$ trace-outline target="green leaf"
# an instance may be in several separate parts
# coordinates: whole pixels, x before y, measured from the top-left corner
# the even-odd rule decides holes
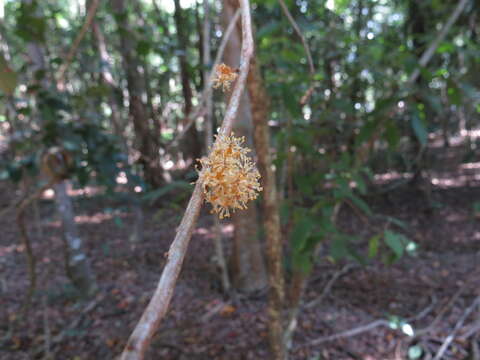
[[[295,223],[294,228],[292,231],[291,238],[293,249],[294,251],[299,252],[303,251],[305,249],[306,241],[308,237],[311,233],[313,229],[314,224],[313,219],[307,216],[303,216]]]
[[[370,208],[366,202],[364,200],[352,193],[351,192],[348,196],[354,204],[355,205],[359,208],[366,214],[370,216],[372,215],[372,212]]]
[[[462,96],[460,91],[457,85],[453,80],[449,79],[447,82],[448,86],[447,93],[448,98],[450,103],[454,105],[461,105],[462,100]]]
[[[337,234],[337,235],[333,237],[331,244],[330,251],[331,256],[336,260],[339,260],[347,256],[348,256],[349,253],[347,245],[347,241],[346,237],[339,234]]]
[[[144,56],[148,55],[151,50],[151,43],[147,41],[143,40],[141,40],[137,43],[136,50],[139,56]]]
[[[425,126],[419,116],[418,112],[414,111],[412,116],[411,123],[412,128],[418,140],[422,146],[425,146],[427,142],[428,138],[428,132]]]
[[[368,257],[371,258],[375,258],[378,253],[379,243],[380,237],[381,239],[381,234],[378,234],[370,238],[369,242]]]
[[[385,140],[386,138],[388,144],[391,149],[395,149],[398,145],[400,141],[400,137],[401,137],[399,130],[394,120],[391,120],[387,122],[385,129]]]
[[[440,98],[437,96],[436,96],[429,94],[424,94],[423,97],[433,110],[438,114],[442,114],[443,112],[443,107]]]
[[[437,53],[441,53],[439,54],[446,53],[451,53],[455,51],[455,45],[449,42],[443,42],[442,45],[441,43],[437,49]]]
[[[7,95],[12,95],[17,85],[17,76],[16,72],[12,70],[5,59],[1,53],[0,56],[0,90]]]
[[[385,230],[384,235],[384,239],[385,243],[394,253],[397,259],[401,257],[403,255],[405,248],[405,237],[401,234],[396,233],[388,230]]]
[[[264,37],[270,36],[281,28],[281,23],[277,21],[272,21],[261,27],[260,28],[256,33],[256,38],[261,39]]]
[[[307,214],[303,209],[298,209],[297,213],[295,214],[296,222],[293,230],[291,234],[292,253],[292,263],[293,267],[305,273],[310,272],[313,264],[312,260],[316,244],[323,238],[317,234],[314,233],[315,219]]]

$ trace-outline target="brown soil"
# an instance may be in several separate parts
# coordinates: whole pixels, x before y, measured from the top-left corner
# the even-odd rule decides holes
[[[383,360],[405,359],[405,350],[417,343],[434,354],[478,293],[480,286],[480,221],[472,211],[474,202],[480,201],[480,188],[474,171],[457,168],[452,176],[456,180],[465,175],[472,178],[465,183],[437,181],[429,194],[411,186],[403,186],[384,194],[367,199],[375,213],[395,217],[409,224],[406,230],[392,227],[420,245],[416,256],[405,256],[394,265],[386,265],[380,260],[371,261],[367,266],[356,266],[335,282],[319,305],[302,310],[294,338],[292,359],[348,359]],[[100,289],[96,299],[78,300],[70,286],[63,267],[61,232],[51,201],[43,200],[40,205],[41,234],[33,224],[33,211],[29,216],[34,251],[38,261],[38,290],[27,318],[21,316],[21,307],[28,285],[25,254],[19,241],[13,213],[0,219],[0,304],[0,356],[1,360],[40,359],[112,359],[119,354],[154,290],[165,260],[164,255],[171,241],[182,210],[165,206],[145,209],[144,241],[133,245],[129,240],[134,217],[127,211],[112,218],[104,208],[119,206],[101,198],[79,198],[75,200],[81,233],[97,276]],[[214,262],[210,216],[204,212],[194,234],[181,276],[177,285],[169,314],[152,342],[148,359],[269,359],[267,340],[266,292],[247,297],[239,295],[235,301],[221,292],[219,280]],[[318,338],[347,330],[395,315],[402,319],[415,318],[408,323],[416,330],[426,328],[443,309],[447,310],[429,332],[409,344],[410,338],[400,330],[379,326],[361,334],[312,346],[307,343]],[[360,237],[357,249],[365,249],[367,239],[387,225],[385,218],[367,220],[345,205],[340,212],[339,223],[344,231]],[[327,283],[345,264],[332,264],[323,255],[312,274],[305,300],[306,304],[318,298]],[[467,339],[456,337],[443,359],[465,359],[470,352],[474,335]],[[2,185],[0,204],[4,205],[13,201],[14,193],[11,187]],[[458,334],[465,335],[479,316],[479,312],[467,318]],[[452,306],[445,306],[465,283],[464,289]],[[430,179],[446,177],[448,172],[431,172]],[[50,358],[44,353],[49,348]],[[229,233],[225,226],[227,242]]]

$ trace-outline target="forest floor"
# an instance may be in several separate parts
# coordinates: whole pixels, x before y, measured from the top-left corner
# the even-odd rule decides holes
[[[473,211],[474,203],[480,200],[480,170],[474,163],[428,173],[432,186],[427,202],[425,192],[411,186],[401,186],[383,195],[366,199],[374,213],[397,218],[408,224],[407,230],[396,229],[420,245],[416,256],[406,255],[391,266],[377,259],[364,266],[330,262],[321,257],[310,279],[293,344],[292,359],[330,359],[399,360],[408,358],[405,352],[410,348],[413,360],[417,344],[428,352],[422,359],[431,358],[458,323],[458,334],[441,359],[464,359],[478,347],[479,311],[459,322],[476,297],[480,296],[480,220]],[[70,359],[75,360],[112,359],[119,354],[153,292],[165,261],[167,251],[182,212],[182,207],[170,208],[160,206],[145,209],[144,240],[132,244],[129,239],[133,224],[131,213],[110,211],[119,205],[106,202],[101,196],[75,196],[77,221],[99,284],[99,291],[95,299],[77,300],[64,273],[60,224],[55,215],[52,200],[45,199],[40,202],[40,228],[31,226],[34,251],[38,261],[38,289],[27,317],[21,317],[21,305],[28,287],[28,281],[24,249],[20,244],[13,213],[0,219],[0,359]],[[204,211],[194,234],[168,315],[152,342],[149,359],[268,359],[266,291],[249,297],[240,295],[234,300],[221,292],[213,258],[211,215]],[[387,224],[383,217],[366,220],[348,206],[343,206],[338,221],[343,231],[364,239],[356,246],[366,248],[368,239]],[[312,345],[313,340],[365,326],[367,331]],[[15,189],[1,183],[0,204],[5,206],[15,198]],[[226,222],[223,227],[227,251],[232,229]],[[395,323],[395,315],[400,328],[392,329],[387,325]],[[420,335],[416,337],[408,336],[412,330]],[[309,306],[321,296],[317,305]],[[332,287],[323,292],[329,282]]]

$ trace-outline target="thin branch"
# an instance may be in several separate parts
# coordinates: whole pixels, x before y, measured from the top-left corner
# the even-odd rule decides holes
[[[371,331],[371,330],[380,326],[384,326],[390,328],[390,322],[386,320],[382,319],[377,319],[367,324],[332,335],[321,337],[298,346],[298,348],[302,348],[308,346],[315,346],[325,342],[337,340],[344,338],[355,336],[365,332]],[[428,314],[431,310],[436,300],[435,298],[432,298],[432,302],[424,309],[416,315],[412,317],[405,319],[408,323],[409,322],[420,319]]]
[[[213,144],[213,123],[212,119],[213,103],[211,87],[211,77],[208,68],[210,66],[211,58],[211,51],[210,44],[211,40],[210,33],[211,26],[210,13],[210,7],[209,0],[203,0],[204,12],[203,35],[203,53],[204,77],[205,81],[203,93],[206,97],[205,104],[205,142],[206,152],[210,149]],[[214,227],[213,239],[215,250],[216,260],[219,267],[223,291],[227,294],[230,290],[230,280],[226,263],[222,241],[222,235],[220,227],[220,222],[217,216],[213,215]],[[235,14],[236,18],[233,19],[230,24],[233,30],[233,24],[236,24],[241,11],[237,10]],[[216,62],[221,60],[218,53]],[[230,35],[225,34],[224,38],[230,37]],[[212,70],[215,71],[216,64]],[[222,55],[224,50],[222,50]]]
[[[315,69],[311,52],[306,40],[301,31],[298,25],[291,14],[287,6],[283,0],[278,0],[283,11],[293,28],[296,33],[300,39],[305,50],[309,67],[310,77],[311,75],[312,79],[315,74]],[[301,98],[300,103],[301,105],[305,105],[308,101],[314,91],[316,86],[318,85],[317,82],[313,82]]]
[[[414,339],[415,339],[431,331],[447,312],[455,303],[460,296],[467,287],[470,281],[466,281],[456,292],[451,298],[446,305],[442,308],[434,319],[427,327],[417,330],[415,333]]]
[[[207,99],[211,97],[214,76],[211,74],[205,84],[199,104],[196,107],[188,116],[188,121],[182,130],[166,147],[167,151],[169,149],[180,141],[198,117],[204,115],[206,111],[204,104],[206,103]],[[220,44],[212,68],[212,73],[220,62],[223,56],[226,46],[231,35],[240,16],[241,12],[239,8],[235,13],[233,17],[231,22],[227,28]]]
[[[154,294],[132,334],[121,356],[121,360],[142,360],[151,340],[167,311],[172,297],[175,285],[182,267],[183,262],[201,207],[204,197],[200,181],[197,182],[176,235],[169,249],[167,261]],[[227,108],[220,133],[228,135],[231,131],[238,109],[241,96],[244,91],[250,63],[253,53],[253,43],[250,14],[249,0],[240,0],[242,23],[242,49],[240,63],[240,72]]]
[[[480,296],[477,296],[470,306],[466,309],[462,316],[460,317],[451,333],[446,337],[440,348],[435,356],[432,360],[441,360],[445,352],[448,348],[465,321],[472,312],[480,303]]]
[[[105,299],[105,295],[99,295],[87,304],[76,318],[66,327],[58,334],[50,340],[50,346],[53,347],[61,343],[68,335],[72,330],[76,329],[87,315],[91,312],[96,309],[99,304]],[[33,358],[37,357],[44,352],[44,347],[38,347],[37,349],[33,350],[32,355]]]
[[[302,347],[306,345],[311,346],[315,346],[325,342],[336,340],[340,339],[354,336],[371,330],[380,326],[389,327],[389,322],[383,319],[379,319],[367,324],[342,332],[328,336],[322,337],[309,342],[302,346]]]
[[[311,308],[316,306],[320,304],[323,300],[329,293],[335,282],[341,277],[346,274],[351,270],[356,267],[355,265],[351,264],[347,264],[341,269],[333,274],[332,278],[327,283],[319,297],[313,300],[305,305],[305,308]]]
[[[285,0],[278,0],[283,11],[302,43],[305,50],[309,66],[310,75],[314,76],[315,72],[315,68],[313,62],[312,56],[308,45],[305,38],[302,33],[298,25],[291,14],[287,6],[284,1]]]
[[[80,43],[84,37],[87,31],[92,23],[97,10],[100,0],[93,0],[92,4],[88,10],[84,23],[82,27],[70,49],[70,50],[66,56],[65,61],[61,66],[58,72],[57,77],[57,83],[59,88],[63,90],[64,84],[64,79],[66,71],[71,63],[78,49]]]
[[[436,50],[440,44],[444,39],[450,29],[457,20],[460,15],[464,9],[469,0],[461,0],[458,4],[453,12],[437,36],[432,42],[428,48],[423,54],[419,61],[419,65],[410,76],[407,83],[411,85],[415,82],[420,74],[420,69],[426,66],[433,56]]]

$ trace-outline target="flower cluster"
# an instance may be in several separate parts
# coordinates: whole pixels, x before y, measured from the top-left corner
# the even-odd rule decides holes
[[[229,90],[232,82],[236,79],[238,75],[236,71],[230,67],[224,64],[217,65],[215,70],[216,72],[216,76],[213,80],[213,87],[216,88],[222,87],[222,89],[224,92]]]
[[[236,138],[233,134],[230,136],[221,135],[217,137],[209,155],[199,160],[202,166],[199,176],[199,181],[201,181],[206,201],[211,203],[213,207],[212,213],[217,213],[220,219],[230,216],[230,208],[233,212],[237,209],[247,209],[246,203],[257,198],[258,192],[262,191],[259,181],[260,175],[253,161],[247,154],[251,150],[241,146],[245,138]]]

